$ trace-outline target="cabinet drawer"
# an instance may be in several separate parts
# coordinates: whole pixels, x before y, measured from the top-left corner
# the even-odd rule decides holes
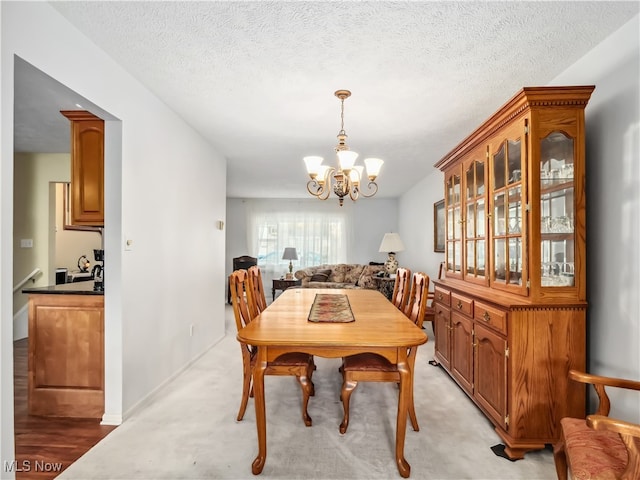
[[[473,306],[474,300],[470,298],[454,293],[451,294],[451,309],[460,312],[470,317],[473,317]]]
[[[474,319],[484,325],[489,326],[502,333],[507,334],[507,312],[498,309],[480,302],[475,302],[475,312]]]
[[[450,291],[439,286],[435,286],[434,291],[435,292],[434,297],[435,301],[450,307],[451,301],[451,295]]]

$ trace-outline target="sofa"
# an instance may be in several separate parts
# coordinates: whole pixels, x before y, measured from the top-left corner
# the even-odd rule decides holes
[[[349,288],[353,289],[358,288],[377,289],[378,286],[374,279],[375,275],[384,270],[384,265],[342,264],[323,264],[302,269],[295,272],[295,277],[301,281],[301,288]]]

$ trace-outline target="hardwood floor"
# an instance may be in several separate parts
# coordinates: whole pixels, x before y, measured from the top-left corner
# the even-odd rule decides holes
[[[44,480],[53,479],[115,428],[114,426],[103,426],[95,419],[48,418],[29,415],[27,407],[28,339],[14,341],[14,418],[16,463],[12,466],[3,466],[3,468],[14,468],[17,480]]]

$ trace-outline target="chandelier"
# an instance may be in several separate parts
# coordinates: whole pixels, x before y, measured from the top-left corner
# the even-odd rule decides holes
[[[311,156],[303,157],[310,179],[307,184],[307,189],[310,194],[322,200],[326,200],[332,191],[338,196],[340,206],[344,205],[344,199],[347,195],[355,202],[361,195],[365,197],[372,197],[378,192],[378,186],[375,181],[384,162],[378,158],[368,158],[364,160],[368,178],[366,194],[361,188],[364,166],[354,165],[359,154],[350,150],[346,143],[347,136],[344,129],[344,100],[350,96],[351,92],[347,90],[337,90],[334,95],[341,100],[341,128],[337,135],[338,143],[335,148],[338,164],[337,168],[321,164],[324,158],[317,156]]]

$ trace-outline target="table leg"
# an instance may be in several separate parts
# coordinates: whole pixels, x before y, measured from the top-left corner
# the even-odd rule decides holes
[[[276,300],[275,299],[275,295],[276,289],[274,288],[272,288],[272,301]]]
[[[396,461],[399,473],[404,478],[410,477],[410,466],[404,457],[404,446],[406,430],[407,416],[412,388],[412,377],[406,357],[406,352],[404,352],[404,358],[400,358],[397,366],[400,377],[400,388],[398,404],[396,440]]]
[[[253,375],[254,402],[255,406],[258,441],[258,446],[259,452],[252,464],[252,472],[255,476],[261,473],[265,464],[267,451],[266,446],[266,420],[265,403],[264,376],[267,364],[267,347],[259,347],[257,360],[254,368]]]

